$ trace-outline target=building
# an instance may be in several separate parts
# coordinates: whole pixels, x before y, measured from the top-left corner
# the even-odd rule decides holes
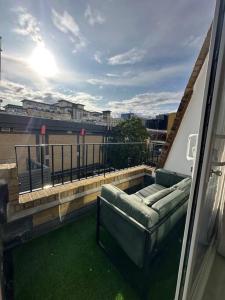
[[[161,114],[159,115],[158,115],[154,118],[153,118],[146,120],[146,128],[160,130],[166,130],[167,128],[168,118],[168,114]]]
[[[15,145],[30,145],[32,146],[40,144],[68,144],[73,145],[81,143],[100,143],[104,142],[105,137],[108,131],[106,126],[99,125],[83,122],[84,123],[64,120],[56,120],[25,116],[12,114],[0,113],[0,140],[5,142],[0,143],[0,163],[11,163],[16,161],[15,152]],[[19,149],[18,156],[22,162],[19,167],[21,172],[27,166],[26,162],[27,152],[21,151]],[[56,170],[61,168],[56,159],[55,166]],[[84,134],[80,134],[83,128]],[[65,158],[65,165],[68,163]]]
[[[70,120],[78,122],[84,122],[91,123],[108,126],[110,128],[115,122],[111,121],[114,119],[111,116],[111,111],[107,110],[102,112],[90,111],[85,110],[84,105],[79,103],[75,103],[62,99],[58,100],[55,104],[50,104],[42,102],[31,100],[25,99],[21,101],[23,106],[19,105],[8,104],[4,106],[6,114],[7,113],[35,117],[45,118],[59,120]]]
[[[5,108],[4,106],[6,112],[11,113],[15,113],[21,115],[26,115],[26,111],[24,110],[23,106],[19,105],[7,104],[6,106],[5,104]]]
[[[154,118],[148,119],[145,121],[145,125],[149,133],[151,140],[156,140],[165,141],[172,128],[174,120],[176,116],[176,114],[175,112],[171,112],[173,113],[163,114],[158,115]]]
[[[135,114],[130,112],[131,113],[122,113],[121,116],[122,121],[123,120],[127,120],[132,118],[135,117]]]

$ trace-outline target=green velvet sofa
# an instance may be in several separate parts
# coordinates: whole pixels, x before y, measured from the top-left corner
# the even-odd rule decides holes
[[[110,184],[103,185],[102,190],[97,202],[97,243],[104,248],[100,234],[100,227],[104,227],[109,232],[132,261],[140,268],[146,268],[150,260],[162,244],[168,234],[185,214],[187,209],[187,201],[189,197],[191,182],[191,178],[189,177],[162,169],[158,169],[155,173],[155,183],[148,186],[131,195]]]

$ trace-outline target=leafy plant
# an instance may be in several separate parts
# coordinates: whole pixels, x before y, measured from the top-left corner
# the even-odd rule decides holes
[[[107,164],[116,168],[117,169],[133,166],[143,163],[146,159],[147,152],[146,151],[146,141],[148,137],[148,134],[146,129],[142,123],[141,119],[136,117],[130,118],[132,119],[122,121],[116,126],[112,130],[111,135],[108,141],[114,143],[126,143],[122,145],[107,145]],[[135,144],[138,142],[140,144]]]

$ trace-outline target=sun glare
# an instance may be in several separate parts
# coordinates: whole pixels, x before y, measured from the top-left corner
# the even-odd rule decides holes
[[[43,46],[37,46],[33,51],[29,59],[28,60],[31,67],[31,68],[41,76],[46,77],[54,77],[58,72],[58,70],[54,57],[50,51]]]

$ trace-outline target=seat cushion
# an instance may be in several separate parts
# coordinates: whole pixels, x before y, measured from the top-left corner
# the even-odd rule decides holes
[[[158,201],[154,204],[152,205],[152,209],[153,209],[159,213],[159,218],[161,219],[169,213],[177,205],[185,200],[186,196],[184,192],[180,190],[174,190],[174,191]]]
[[[151,207],[152,205],[158,201],[174,191],[176,189],[170,188],[165,188],[167,189],[163,189],[149,196],[144,198],[143,201],[146,205]]]
[[[158,184],[154,184],[150,185],[142,189],[135,193],[138,196],[142,198],[145,198],[156,193],[161,190],[165,189],[165,187]]]

